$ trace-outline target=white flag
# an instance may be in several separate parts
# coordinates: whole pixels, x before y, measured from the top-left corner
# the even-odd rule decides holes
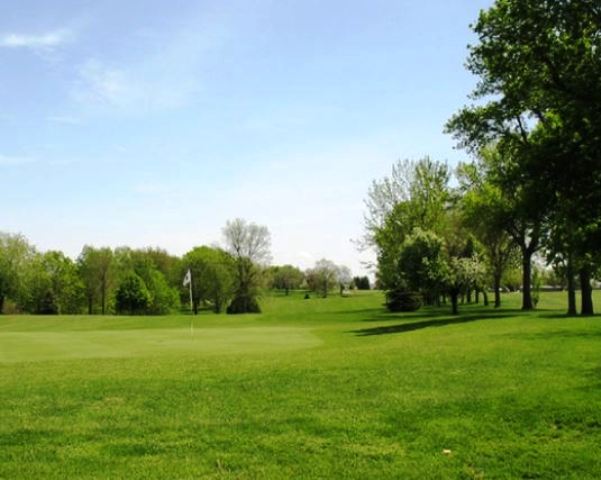
[[[191,272],[189,268],[184,278],[183,282],[183,286],[186,286],[190,284],[191,282]]]

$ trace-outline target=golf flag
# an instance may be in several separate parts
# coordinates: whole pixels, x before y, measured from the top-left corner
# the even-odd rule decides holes
[[[183,281],[183,285],[184,287],[190,284],[191,282],[191,273],[190,269],[188,269]]]

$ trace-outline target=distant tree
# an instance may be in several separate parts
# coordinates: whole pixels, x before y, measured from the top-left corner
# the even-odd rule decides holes
[[[34,254],[35,250],[22,235],[16,235],[0,232],[0,315],[3,311],[5,300],[9,298],[16,300],[21,293],[22,279],[25,265],[30,261]]]
[[[44,263],[44,255],[37,252],[35,252],[27,263],[23,266],[22,277],[22,287],[18,296],[17,302],[21,310],[36,314],[58,314],[55,295],[52,288],[52,278]]]
[[[304,279],[304,274],[300,269],[291,265],[284,265],[282,266],[276,266],[270,267],[269,271],[271,282],[271,287],[280,290],[284,290],[287,296],[291,290],[299,289]]]
[[[261,281],[262,266],[266,265],[270,259],[270,235],[267,227],[247,222],[241,219],[226,222],[223,233],[227,250],[233,258],[235,266],[235,278],[233,299],[227,309],[227,313],[247,313],[260,312],[258,298]]]
[[[337,280],[339,287],[341,296],[344,292],[344,290],[350,288],[353,280],[352,273],[349,267],[340,264],[337,268]]]
[[[99,301],[100,305],[100,311],[103,315],[107,312],[108,303],[115,281],[115,266],[113,260],[113,252],[109,247],[101,248],[96,248],[85,245],[77,261],[81,279],[84,285],[88,307],[88,313],[92,315],[95,303]]]
[[[370,290],[371,288],[370,281],[368,276],[356,276],[353,278],[353,282],[355,286],[358,290]]]
[[[148,247],[140,250],[137,250],[135,254],[143,256],[151,261],[155,269],[159,271],[163,275],[169,286],[178,289],[181,285],[181,269],[181,259],[173,255],[169,254],[166,250],[159,248]]]
[[[332,261],[326,259],[322,259],[317,261],[314,267],[306,272],[306,277],[309,288],[323,297],[327,297],[329,292],[339,284],[339,267]]]
[[[226,252],[218,248],[202,246],[195,248],[184,255],[181,264],[180,278],[183,278],[189,269],[191,273],[192,295],[193,311],[197,315],[201,302],[210,302],[215,313],[220,313],[232,297],[234,290],[234,282],[235,266],[233,258]],[[187,296],[187,288],[184,296]]]
[[[80,313],[85,300],[84,293],[84,287],[79,277],[75,263],[61,252],[57,251],[49,251],[43,254],[36,253],[25,267],[23,280],[24,286],[21,296],[21,303],[24,309],[33,313],[48,314],[61,314]]]
[[[167,276],[180,277],[169,270],[174,264],[171,257],[163,251],[156,249],[132,249],[128,247],[119,247],[114,250],[114,271],[117,278],[116,284],[120,286],[123,281],[130,278],[133,273],[142,280],[149,295],[149,299],[145,308],[145,313],[157,315],[166,314],[176,309],[179,303],[178,289],[170,285]],[[165,268],[165,261],[169,263],[169,268]]]
[[[146,313],[151,300],[151,296],[142,278],[133,271],[124,277],[117,289],[115,298],[116,302],[115,305],[118,313],[127,313],[131,315]]]

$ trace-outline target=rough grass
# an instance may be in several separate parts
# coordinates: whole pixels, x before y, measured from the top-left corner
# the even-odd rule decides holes
[[[385,313],[379,292],[351,297],[303,300],[301,295],[265,297],[265,314],[233,317],[204,314],[194,319],[194,335],[190,331],[190,317],[0,317],[0,478],[141,478],[575,478],[599,478],[601,467],[601,318],[565,318],[565,294],[542,294],[540,311],[523,315],[518,309],[519,295],[506,295],[503,310],[466,305],[459,317],[451,317],[446,309],[423,309],[411,315]]]

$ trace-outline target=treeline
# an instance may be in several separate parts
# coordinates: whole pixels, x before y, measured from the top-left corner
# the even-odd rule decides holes
[[[389,306],[396,309],[415,309],[421,301],[434,304],[449,299],[456,314],[458,298],[493,288],[496,306],[500,306],[500,290],[507,272],[520,268],[523,310],[535,308],[540,272],[532,267],[536,258],[567,286],[568,314],[577,314],[575,288],[581,289],[581,314],[593,315],[592,281],[599,276],[601,261],[601,34],[601,13],[597,0],[568,0],[560,2],[541,2],[537,0],[499,0],[482,13],[473,28],[479,41],[470,47],[467,68],[480,79],[471,96],[477,102],[460,110],[445,127],[474,158],[451,173],[446,165],[426,158],[416,162],[399,162],[390,177],[374,183],[369,192],[366,241],[378,251],[378,280],[389,292]]]
[[[304,272],[292,265],[268,266],[270,238],[267,228],[238,219],[228,223],[224,229],[224,248],[204,246],[194,248],[180,258],[158,248],[133,249],[128,247],[108,248],[84,247],[75,261],[59,251],[38,252],[22,235],[0,233],[0,313],[67,314],[102,314],[159,315],[192,308],[195,314],[202,309],[210,309],[215,312],[242,313],[260,311],[258,299],[264,288],[280,289],[287,293],[291,290],[305,288],[326,296],[332,290],[354,288],[354,282],[348,269],[326,260],[319,261],[314,268]],[[362,289],[370,286],[367,277],[356,278]],[[191,283],[184,285],[183,281],[189,271]]]

